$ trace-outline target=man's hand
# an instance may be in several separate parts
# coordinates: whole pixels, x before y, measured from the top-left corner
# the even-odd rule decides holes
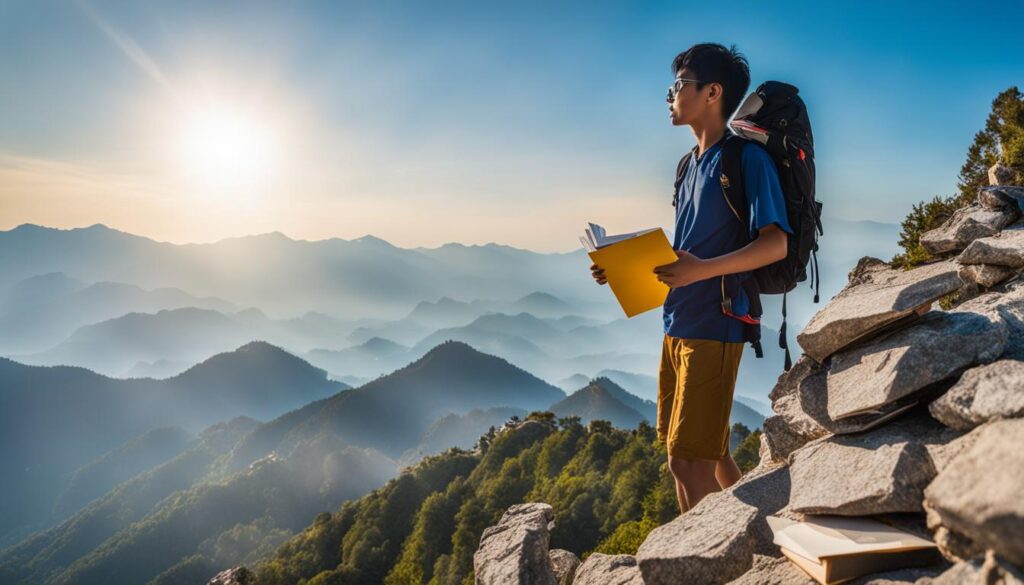
[[[604,274],[604,270],[602,269],[595,263],[591,265],[592,275],[595,280],[599,285],[603,285],[607,283],[607,280]]]
[[[707,278],[705,261],[684,250],[675,250],[678,258],[675,262],[655,267],[654,271],[658,280],[673,288],[685,286],[697,281]]]

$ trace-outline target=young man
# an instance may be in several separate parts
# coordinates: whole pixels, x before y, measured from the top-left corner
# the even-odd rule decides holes
[[[745,144],[741,152],[746,197],[749,204],[750,226],[742,226],[725,198],[720,181],[720,147],[729,130],[726,124],[749,89],[750,77],[747,61],[734,47],[728,49],[719,44],[707,43],[694,46],[675,57],[672,66],[676,78],[668,93],[670,119],[674,126],[690,126],[698,146],[685,170],[678,195],[673,246],[679,259],[654,269],[658,279],[671,287],[663,308],[664,330],[657,407],[657,438],[665,443],[681,514],[691,508],[706,495],[734,484],[742,475],[729,452],[729,422],[736,377],[744,345],[742,316],[748,313],[750,301],[740,283],[755,269],[786,257],[788,233],[792,233],[776,168],[768,153],[755,143]],[[592,264],[593,276],[600,285],[606,282],[601,268]],[[722,306],[723,294],[732,299],[732,315],[726,314]]]

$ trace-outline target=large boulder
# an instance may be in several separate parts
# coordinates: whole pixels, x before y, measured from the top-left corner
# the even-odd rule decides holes
[[[1001,556],[1018,566],[1024,566],[1024,499],[1022,490],[1024,479],[1024,419],[1008,419],[989,423],[976,430],[977,439],[942,470],[924,492],[929,524],[932,528],[942,527],[984,548],[993,550]]]
[[[580,560],[575,554],[570,551],[559,549],[554,549],[548,552],[556,582],[560,585],[572,585],[575,574],[580,564]]]
[[[1024,187],[1018,186],[1005,186],[996,185],[979,188],[977,200],[979,204],[986,208],[993,209],[1008,207],[1024,208]]]
[[[998,209],[992,209],[977,205],[969,205],[956,210],[950,218],[939,227],[928,231],[921,235],[920,243],[930,254],[937,255],[961,251],[975,239],[994,235],[1020,217],[1020,211],[1014,207],[1006,207]]]
[[[988,169],[988,177],[990,185],[1010,185],[1016,180],[1016,172],[1011,168],[1001,163],[998,162]]]
[[[1003,359],[967,370],[948,391],[929,405],[929,409],[933,417],[952,428],[963,430],[969,430],[986,422],[999,419],[1024,417],[1024,362],[1014,359]]]
[[[934,262],[908,271],[894,269],[878,258],[864,257],[850,273],[848,285],[817,313],[796,337],[805,354],[822,363],[828,356],[889,326],[897,326],[902,322],[914,319],[917,311],[939,298],[960,288],[963,283],[958,274],[959,265],[951,261]]]
[[[772,408],[776,414],[765,419],[762,424],[762,457],[777,462],[785,462],[791,453],[808,442],[830,434],[816,419],[805,412],[801,404],[800,383],[809,376],[823,371],[822,366],[804,354],[793,365],[789,370],[781,375],[769,396]]]
[[[810,514],[865,515],[900,512],[921,512],[923,490],[935,477],[937,468],[931,452],[958,439],[961,434],[938,423],[919,408],[914,414],[866,433],[830,437],[809,444],[793,453],[791,461],[791,495],[789,509],[794,512]]]
[[[1015,268],[1024,267],[1024,226],[1017,224],[1003,230],[995,235],[974,240],[957,256],[957,261],[962,264],[992,264]]]
[[[577,569],[573,585],[644,585],[637,563],[636,558],[631,555],[610,555],[596,552],[590,554],[587,558]]]
[[[1016,272],[1008,267],[988,264],[970,264],[961,266],[958,273],[961,279],[966,283],[973,283],[985,288],[990,288],[1006,280]]]
[[[1024,360],[1024,281],[1016,279],[999,287],[1000,290],[994,290],[980,295],[955,307],[951,312],[967,312],[984,315],[991,319],[1001,321],[1006,325],[1008,335],[1007,342],[1001,357]]]
[[[552,507],[545,503],[526,503],[513,505],[506,510],[497,525],[488,527],[484,530],[473,559],[475,582],[479,585],[504,585],[509,584],[532,585],[557,585],[549,556],[549,529],[554,517]]]
[[[953,312],[933,311],[926,314],[915,324],[887,335],[870,343],[836,354],[830,361],[827,376],[827,412],[832,421],[870,412],[957,374],[965,368],[993,361],[1002,354],[1007,338],[1007,328],[1003,322],[970,312]]]
[[[712,584],[727,583],[751,569],[753,554],[777,554],[777,547],[772,542],[773,536],[765,518],[783,509],[790,497],[789,469],[785,466],[760,465],[727,489],[710,494],[685,513],[652,531],[640,546],[636,554],[644,584],[651,585],[690,583]]]

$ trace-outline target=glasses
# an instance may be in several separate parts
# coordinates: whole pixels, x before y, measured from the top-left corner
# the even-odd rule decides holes
[[[694,79],[679,78],[668,88],[667,99],[668,102],[673,102],[677,93],[680,92],[686,83],[699,83],[702,81]]]

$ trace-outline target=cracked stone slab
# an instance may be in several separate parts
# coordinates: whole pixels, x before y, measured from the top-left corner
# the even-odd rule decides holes
[[[992,264],[1015,268],[1024,267],[1024,226],[1014,225],[1003,230],[995,235],[974,240],[957,256],[957,261],[962,264]]]
[[[723,584],[737,578],[751,568],[753,554],[771,554],[778,549],[772,542],[772,532],[765,518],[786,506],[790,496],[789,469],[785,466],[761,465],[729,488],[708,495],[690,510],[651,532],[640,546],[636,555],[644,583],[648,585],[675,585],[680,583]]]
[[[611,555],[595,552],[590,554],[577,570],[575,578],[571,585],[644,585],[635,556],[625,554]]]
[[[992,363],[967,370],[948,391],[929,405],[929,410],[933,417],[949,427],[962,430],[969,430],[991,420],[1024,417],[1024,362],[1013,359],[1002,359]]]
[[[503,585],[510,584],[533,585],[557,585],[549,556],[549,524],[553,522],[554,514],[550,505],[538,502],[513,505],[506,510],[497,524],[486,528],[481,536],[479,546],[473,558],[475,580],[478,585]]]
[[[1001,321],[968,311],[958,312],[931,311],[910,326],[891,333],[868,344],[834,355],[829,364],[826,377],[827,413],[832,421],[864,413],[896,401],[930,385],[944,380],[969,367],[994,361],[1002,354],[1007,338],[1007,326]]]
[[[938,473],[931,449],[950,443],[962,434],[944,426],[919,409],[915,414],[864,433],[836,436],[810,443],[792,454],[791,469],[792,494],[788,508],[795,512],[809,514],[865,515],[900,512],[922,512],[923,491]]]
[[[929,524],[934,528],[940,526],[984,548],[993,550],[1013,564],[1024,567],[1024,498],[1022,494],[1024,477],[1024,419],[1006,419],[985,424],[971,434],[977,433],[976,440],[951,461],[925,490],[924,505],[928,513]]]
[[[895,323],[914,318],[917,310],[939,298],[960,288],[963,282],[958,275],[959,265],[952,261],[933,262],[907,271],[893,268],[877,258],[863,257],[851,272],[847,286],[816,314],[796,337],[805,354],[822,363],[829,356]]]
[[[992,209],[978,205],[970,205],[955,210],[951,217],[940,226],[921,235],[920,243],[930,254],[937,255],[961,251],[974,240],[994,235],[1020,217],[1020,211],[1016,208],[1007,207],[996,209]]]

